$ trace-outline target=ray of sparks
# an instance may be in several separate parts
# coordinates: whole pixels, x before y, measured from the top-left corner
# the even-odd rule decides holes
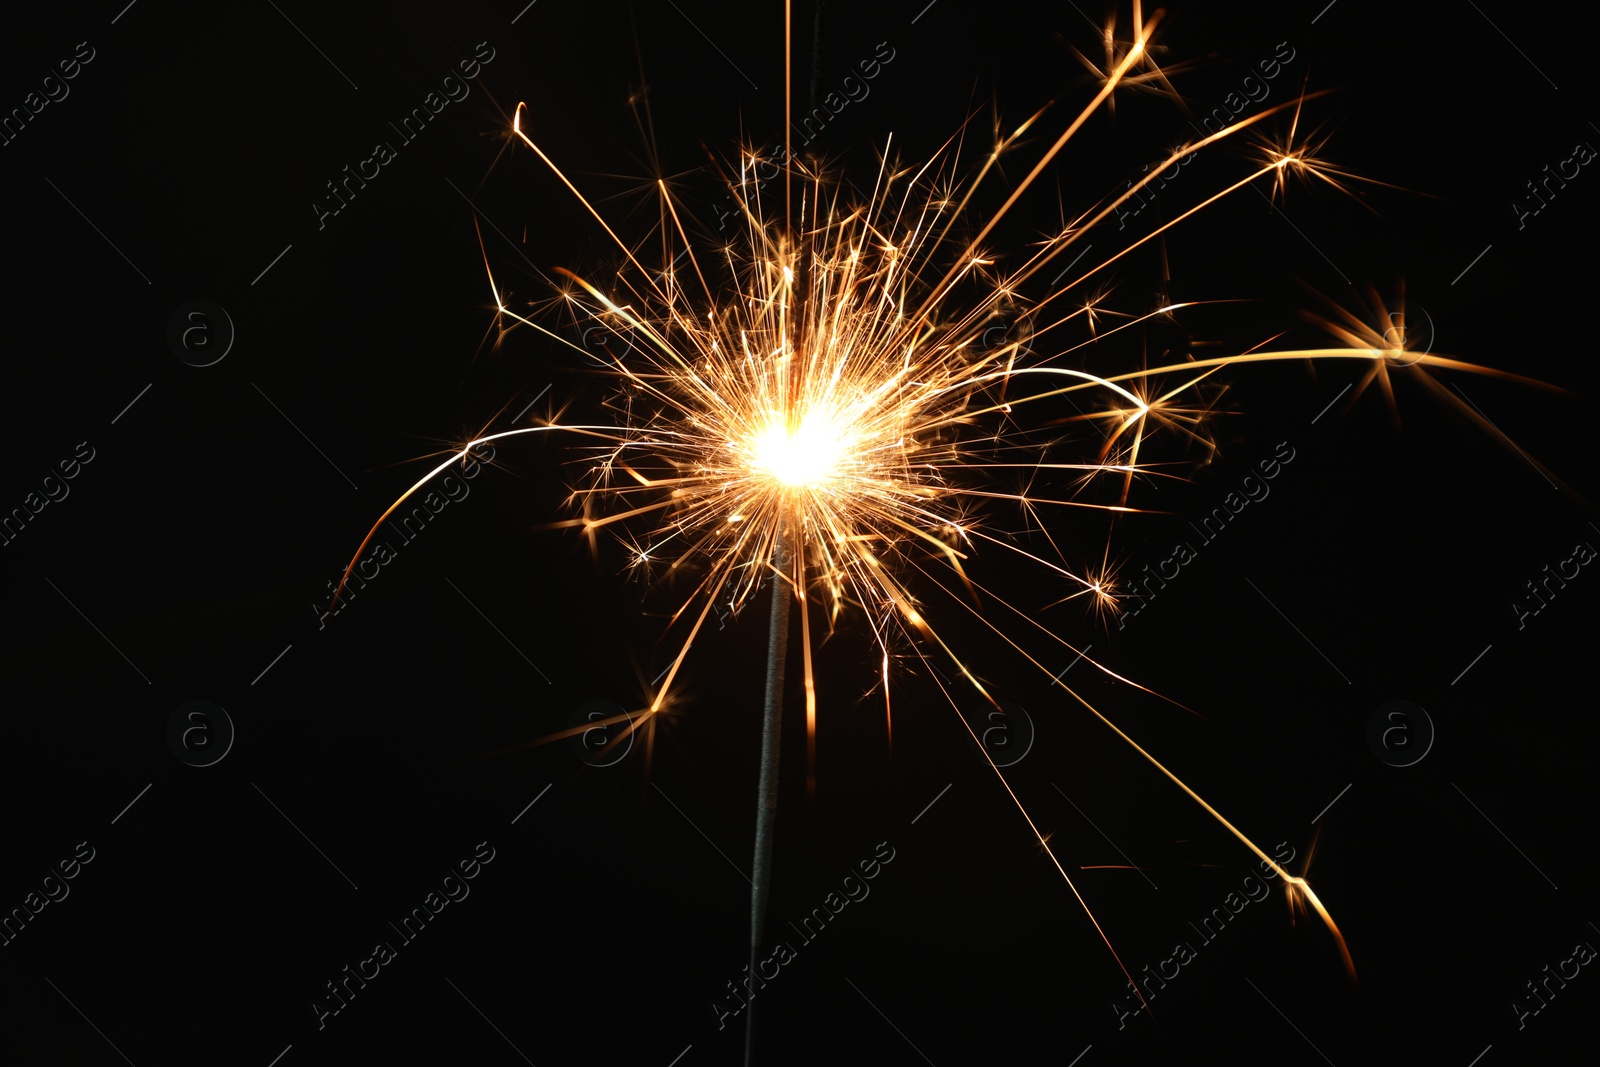
[[[612,425],[549,424],[486,434],[464,444],[386,510],[351,559],[352,570],[379,526],[425,484],[486,442],[527,434],[564,433],[579,438],[586,473],[574,496],[582,516],[551,524],[595,532],[617,526],[634,565],[693,577],[672,616],[677,651],[641,714],[588,724],[651,730],[695,641],[718,605],[745,606],[772,580],[787,583],[799,605],[808,738],[815,737],[817,705],[811,646],[847,612],[859,612],[881,647],[886,716],[891,662],[944,659],[987,701],[993,699],[940,634],[921,593],[941,592],[1053,680],[1055,673],[1023,648],[1023,634],[1084,652],[987,590],[972,571],[978,551],[1013,552],[1058,586],[1057,594],[1107,611],[1121,598],[1109,546],[1059,545],[1046,516],[1069,508],[1127,512],[1134,480],[1172,473],[1147,454],[1159,439],[1210,445],[1205,426],[1216,396],[1213,374],[1231,366],[1278,361],[1354,361],[1388,393],[1391,375],[1416,375],[1446,399],[1434,371],[1497,373],[1445,357],[1408,351],[1382,306],[1376,328],[1346,311],[1324,321],[1339,347],[1248,352],[1098,375],[1066,365],[1081,349],[1175,311],[1167,306],[1107,328],[1083,286],[1125,256],[1226,197],[1262,182],[1278,192],[1290,173],[1344,188],[1354,177],[1321,162],[1310,144],[1279,143],[1236,181],[1196,202],[1106,260],[1078,266],[1096,228],[1173,164],[1305,102],[1286,102],[1182,147],[1117,196],[1107,198],[1021,253],[1002,255],[986,243],[997,226],[1120,84],[1165,84],[1147,48],[1156,20],[1142,21],[1136,5],[1129,43],[1108,51],[1100,87],[991,214],[973,218],[975,193],[1044,113],[984,146],[977,166],[959,166],[966,128],[925,164],[902,167],[886,152],[863,197],[839,177],[788,157],[783,192],[763,206],[755,151],[742,152],[728,185],[742,209],[742,227],[731,242],[691,241],[681,206],[664,182],[657,182],[666,267],[649,268],[528,134],[519,104],[511,132],[544,162],[617,247],[628,264],[615,279],[600,284],[564,270],[562,301],[573,316],[616,337],[611,368],[619,380]],[[1291,875],[1134,738],[1069,688],[1074,699],[1283,877],[1294,898],[1320,916],[1353,976],[1355,967],[1330,914],[1304,879]],[[995,507],[1016,508],[1050,548],[1030,547],[989,527],[987,516]],[[499,316],[575,349],[563,336],[509,309],[490,270],[489,279]],[[1089,907],[993,761],[989,764],[1086,912]],[[1021,325],[1003,345],[983,341],[996,322]],[[981,596],[1002,610],[978,612],[971,605]]]

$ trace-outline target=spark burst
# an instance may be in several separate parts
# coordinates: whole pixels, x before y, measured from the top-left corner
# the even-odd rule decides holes
[[[886,149],[867,195],[785,148],[782,197],[763,202],[756,151],[742,151],[729,186],[743,212],[740,236],[723,244],[693,237],[681,202],[658,180],[663,265],[650,268],[527,133],[520,103],[510,126],[614,242],[627,263],[613,283],[595,283],[566,270],[560,301],[577,320],[606,328],[626,351],[611,362],[620,385],[615,425],[546,424],[485,434],[461,446],[391,505],[356,551],[351,569],[383,521],[432,479],[491,440],[557,431],[585,439],[587,475],[573,498],[582,515],[549,525],[583,530],[623,529],[632,564],[658,576],[691,575],[691,588],[671,614],[679,649],[641,714],[608,723],[651,735],[690,649],[718,605],[745,606],[772,585],[773,648],[781,671],[789,595],[797,602],[810,770],[818,711],[812,645],[848,615],[865,621],[881,651],[884,710],[892,729],[889,665],[905,656],[946,659],[985,701],[995,700],[942,636],[926,599],[935,589],[1051,677],[1008,627],[1027,627],[1079,656],[1084,651],[987,590],[972,573],[981,553],[1014,553],[1059,584],[1063,595],[1109,611],[1120,596],[1111,566],[1085,572],[1068,563],[1069,552],[1110,560],[1110,547],[1058,546],[1045,515],[1055,508],[1129,513],[1134,478],[1157,471],[1147,452],[1164,436],[1205,441],[1213,376],[1227,367],[1281,361],[1354,361],[1389,394],[1392,375],[1412,374],[1460,406],[1428,373],[1440,369],[1509,375],[1405,347],[1403,321],[1378,303],[1371,323],[1343,309],[1323,322],[1339,343],[1333,347],[1243,352],[1100,375],[1070,364],[1088,348],[1177,311],[1166,305],[1104,329],[1105,310],[1085,287],[1121,259],[1218,201],[1265,181],[1278,197],[1289,178],[1317,179],[1345,192],[1355,177],[1317,158],[1320,142],[1295,138],[1304,95],[1181,147],[1119,196],[1104,200],[1019,256],[989,247],[991,233],[1120,85],[1169,85],[1149,52],[1159,13],[1145,21],[1136,2],[1126,44],[1108,27],[1099,89],[992,213],[975,218],[977,194],[1044,112],[999,137],[964,171],[965,127],[926,163],[902,167]],[[1107,259],[1073,271],[1088,234],[1183,158],[1288,115],[1288,138],[1259,144],[1258,166]],[[1318,915],[1354,977],[1354,962],[1332,916],[1304,878],[1292,875],[1133,737],[1069,687],[1071,697],[1282,877],[1292,905]],[[983,516],[999,505],[1019,508],[1050,547],[1037,552],[988,529]],[[994,761],[989,765],[1115,958],[1110,939]],[[1088,447],[1032,412],[1057,412],[1063,403],[1101,432]],[[563,336],[507,307],[484,254],[498,317],[582,352]],[[999,346],[984,341],[995,322],[1011,322],[1020,308],[1026,329]],[[1045,496],[1031,484],[1071,481],[1071,492]],[[1020,470],[1031,487],[1005,488]]]

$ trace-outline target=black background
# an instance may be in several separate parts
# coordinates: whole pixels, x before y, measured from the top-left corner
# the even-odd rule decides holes
[[[146,2],[61,11],[4,35],[0,107],[13,108],[84,39],[94,60],[1,153],[8,282],[0,506],[10,513],[84,440],[95,458],[0,551],[7,630],[4,911],[84,840],[96,858],[0,952],[5,1061],[335,1063],[393,1054],[413,1061],[737,1063],[743,1019],[719,1031],[710,1003],[744,964],[765,602],[696,641],[672,713],[616,766],[589,768],[566,743],[529,747],[591,699],[636,707],[674,649],[660,614],[672,595],[629,580],[616,542],[533,528],[566,516],[574,453],[557,439],[517,441],[323,629],[328,583],[428,454],[535,409],[596,412],[611,386],[560,345],[524,328],[498,344],[474,218],[506,302],[574,340],[543,279],[557,266],[603,275],[617,251],[538,160],[506,136],[517,100],[535,139],[630,241],[645,242],[656,217],[650,179],[671,175],[703,241],[715,230],[716,179],[706,165],[782,128],[782,8],[543,1],[348,9],[262,4],[201,15]],[[1158,56],[1196,112],[1217,104],[1284,41],[1294,50],[1266,105],[1323,88],[1300,122],[1333,134],[1325,158],[1401,189],[1362,186],[1366,207],[1325,187],[1291,189],[1284,211],[1247,189],[1100,275],[1117,306],[1247,297],[1180,315],[1172,330],[1235,352],[1291,328],[1318,293],[1351,307],[1369,285],[1427,310],[1437,352],[1549,382],[1567,393],[1474,375],[1447,375],[1517,448],[1401,373],[1394,409],[1347,364],[1275,366],[1232,373],[1213,454],[1173,446],[1191,478],[1141,487],[1155,512],[1119,521],[1111,550],[1131,574],[1157,561],[1282,441],[1295,450],[1266,500],[1251,505],[1124,630],[1057,601],[1064,591],[990,552],[985,580],[1033,618],[1174,705],[1076,665],[1071,682],[1259,843],[1288,842],[1347,937],[1361,980],[1352,985],[1319,921],[1291,917],[1280,893],[1249,907],[1210,945],[1191,931],[1255,866],[1246,849],[1051,682],[958,612],[934,621],[1038,735],[1009,778],[1131,971],[1194,943],[1199,956],[1119,1033],[1117,965],[924,668],[898,674],[891,750],[867,627],[849,619],[819,655],[818,794],[806,800],[801,715],[787,719],[773,925],[809,912],[884,840],[896,857],[760,998],[760,1062],[1137,1062],[1222,1049],[1350,1063],[1385,1048],[1453,1064],[1529,1062],[1584,1041],[1600,983],[1587,968],[1520,1031],[1510,1002],[1595,928],[1591,582],[1587,568],[1520,630],[1511,600],[1582,540],[1594,545],[1590,256],[1598,181],[1585,169],[1520,228],[1511,200],[1596,130],[1591,73],[1569,62],[1560,8],[1525,23],[1510,5],[1175,4],[1160,27]],[[1003,168],[1015,183],[1096,89],[1067,46],[1099,58],[1103,10],[917,1],[825,10],[818,51],[810,3],[795,8],[796,99],[816,72],[825,92],[885,40],[895,56],[825,131],[822,150],[865,175],[891,132],[905,159],[926,158],[971,114],[976,145],[1056,100]],[[1173,100],[1128,90],[1063,153],[995,237],[1018,249],[1111,192],[1186,136]],[[496,851],[470,889],[320,1030],[310,1002],[483,840]],[[481,40],[494,51],[479,78],[320,230],[311,205]],[[194,698],[225,707],[238,735],[220,763],[186,767],[167,746],[168,717]],[[1393,698],[1426,707],[1437,737],[1419,764],[1390,768],[1367,745],[1368,718]],[[196,298],[225,307],[238,335],[221,363],[190,367],[165,342],[172,312]],[[1229,146],[1186,167],[1170,196],[1184,206],[1248,172],[1243,151]],[[1091,235],[1095,257],[1113,254],[1170,206],[1164,201],[1128,227]],[[1073,520],[1082,560],[1096,563],[1107,527]],[[1088,357],[1121,368],[1140,358],[1137,340]],[[646,86],[653,128],[643,134],[630,98]]]

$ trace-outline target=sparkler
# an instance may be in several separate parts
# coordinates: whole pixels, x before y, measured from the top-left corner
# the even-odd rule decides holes
[[[587,474],[573,497],[582,515],[551,524],[586,533],[625,527],[633,566],[693,578],[669,625],[681,634],[677,652],[642,712],[604,724],[652,734],[691,647],[719,603],[739,610],[771,585],[769,666],[752,914],[752,949],[759,945],[770,866],[778,733],[792,598],[798,609],[810,784],[818,711],[812,643],[848,615],[866,621],[882,654],[884,711],[892,735],[888,665],[906,650],[923,662],[945,658],[984,701],[995,699],[940,634],[927,600],[936,589],[1047,675],[1052,673],[1024,649],[1015,627],[1026,626],[1077,655],[1084,651],[987,590],[973,571],[982,552],[1014,553],[1087,604],[1109,611],[1121,595],[1112,569],[1076,570],[1040,515],[1054,508],[1129,513],[1134,477],[1157,469],[1147,455],[1157,439],[1172,435],[1205,441],[1206,389],[1224,367],[1282,361],[1354,361],[1387,392],[1394,374],[1415,375],[1446,397],[1429,372],[1446,370],[1509,375],[1404,347],[1404,307],[1371,323],[1343,310],[1324,322],[1339,343],[1325,348],[1252,351],[1100,375],[1071,364],[1089,347],[1185,307],[1166,305],[1103,330],[1099,304],[1074,296],[1116,262],[1218,201],[1267,180],[1277,196],[1294,176],[1346,189],[1353,177],[1323,161],[1296,132],[1303,98],[1268,109],[1181,147],[1143,178],[1020,255],[1002,254],[987,243],[994,230],[1120,85],[1166,83],[1148,50],[1160,13],[1146,20],[1135,2],[1129,41],[1108,51],[1099,89],[992,213],[977,215],[978,195],[1024,135],[1044,122],[1041,111],[987,147],[975,168],[962,171],[965,128],[920,166],[901,166],[886,150],[866,196],[786,150],[781,200],[769,207],[754,172],[762,157],[743,151],[729,186],[741,209],[741,231],[732,242],[696,240],[678,198],[658,180],[664,266],[649,267],[526,132],[523,104],[510,122],[513,134],[544,162],[621,251],[627,265],[614,283],[595,283],[565,269],[561,301],[576,319],[606,328],[626,351],[610,360],[620,388],[614,425],[546,424],[486,434],[459,447],[386,510],[351,560],[352,569],[379,526],[429,481],[491,440],[557,431],[584,439]],[[1175,163],[1276,117],[1292,120],[1286,140],[1261,146],[1251,171],[1103,261],[1072,271],[1086,236]],[[1076,704],[1116,734],[1282,878],[1292,903],[1318,915],[1353,978],[1355,964],[1332,916],[1304,878],[1291,875],[1145,746],[1065,685]],[[1012,504],[1035,522],[1050,550],[1032,550],[988,530],[982,512]],[[988,762],[1111,953],[1111,939],[999,769]],[[484,255],[498,317],[576,349],[565,337],[508,307]],[[1025,308],[1023,335],[991,346],[983,338],[1016,308]],[[1088,423],[1103,437],[1087,450],[1062,427]],[[1075,482],[1074,491],[1048,496],[1030,487],[1054,477]],[[1000,481],[1020,471],[1031,486],[1008,492]],[[1032,420],[1063,405],[1076,409],[1066,420]]]

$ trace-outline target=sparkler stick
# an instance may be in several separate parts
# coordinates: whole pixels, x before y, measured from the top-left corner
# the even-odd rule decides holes
[[[750,973],[755,974],[762,940],[767,902],[770,891],[780,756],[781,725],[790,613],[790,580],[787,573],[790,562],[789,533],[780,529],[774,553],[767,667],[764,700],[763,727],[752,878],[750,953]],[[746,1010],[745,1062],[748,1067],[753,1061],[754,1025],[754,993]]]

